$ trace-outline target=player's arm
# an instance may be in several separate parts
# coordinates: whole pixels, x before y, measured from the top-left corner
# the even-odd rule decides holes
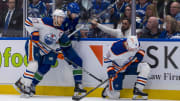
[[[46,48],[43,44],[39,42],[40,38],[39,32],[38,28],[39,30],[40,26],[41,22],[40,24],[41,19],[28,17],[25,22],[25,27],[29,34],[32,42],[33,42],[37,45],[36,46],[40,47],[41,51],[45,54],[49,53],[50,50]]]
[[[140,63],[142,61],[145,54],[145,51],[141,49],[135,54],[134,58],[138,58],[133,62],[137,62]]]
[[[145,51],[140,49],[135,55],[135,56],[127,63],[123,65],[125,66],[121,67],[116,63],[113,61],[112,62],[113,66],[107,68],[107,71],[110,76],[111,74],[111,78],[112,77],[118,76],[116,74],[120,72],[124,72],[127,68],[129,66],[133,63],[135,62],[140,63],[142,61],[145,54]]]
[[[37,29],[34,23],[33,24],[33,19],[30,17],[28,17],[25,22],[25,27],[31,37],[31,40],[36,43],[40,42],[39,41],[39,34],[38,27]]]
[[[103,25],[99,23],[94,19],[90,21],[92,22],[91,23],[95,25],[104,32],[107,33],[108,33],[114,36],[117,36],[117,34],[121,34],[119,35],[123,36],[121,30],[119,29],[114,29],[107,26]]]

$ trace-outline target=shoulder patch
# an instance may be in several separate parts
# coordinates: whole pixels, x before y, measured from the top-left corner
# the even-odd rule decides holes
[[[35,23],[39,23],[39,22],[38,18],[32,18],[32,22]]]

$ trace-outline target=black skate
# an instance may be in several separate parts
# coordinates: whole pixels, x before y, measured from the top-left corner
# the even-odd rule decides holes
[[[81,84],[75,84],[74,93],[74,97],[73,95],[72,100],[76,100],[81,96],[85,95],[87,91],[83,89],[82,90]]]
[[[31,84],[30,89],[30,96],[31,98],[34,94],[35,96],[36,91],[35,93],[35,86]]]
[[[13,84],[13,86],[16,90],[17,91],[21,94],[23,93],[23,86],[24,86],[22,82],[21,81],[21,77],[19,80],[14,83],[16,84]]]
[[[134,90],[133,90],[133,98],[132,98],[133,100],[147,100],[148,99],[148,94],[143,92],[137,88],[138,88],[134,87]],[[141,98],[138,97],[139,95]],[[137,97],[138,97],[138,98]]]
[[[35,95],[35,86],[31,84],[31,86],[24,86],[23,91],[23,95],[22,93],[21,97],[29,98],[27,97],[33,97],[31,96]]]
[[[24,86],[23,91],[21,94],[21,97],[26,98],[32,97],[31,90],[31,86]]]
[[[21,77],[18,81],[17,80],[15,84],[13,84],[13,86],[21,95],[21,97],[26,97],[24,98],[31,97],[35,94],[35,86],[31,85],[30,87],[26,86],[21,82]]]
[[[110,85],[106,85],[102,92],[102,96],[101,94],[102,98],[106,98],[107,96],[107,92],[106,91],[109,86]]]

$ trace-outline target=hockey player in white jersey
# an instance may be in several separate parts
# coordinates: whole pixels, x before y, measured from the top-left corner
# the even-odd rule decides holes
[[[35,89],[33,85],[32,87],[32,80],[36,77],[40,79],[42,79],[40,75],[45,75],[50,69],[51,65],[54,65],[56,61],[58,54],[54,52],[50,49],[43,45],[41,42],[45,43],[48,46],[55,50],[56,50],[56,45],[60,38],[63,36],[64,32],[58,28],[62,23],[64,21],[65,15],[64,11],[58,9],[56,10],[55,10],[53,14],[53,18],[46,17],[44,18],[30,18],[32,17],[27,18],[25,22],[25,26],[30,36],[30,39],[26,41],[25,48],[28,59],[28,65],[23,75],[14,85],[14,86],[18,92],[19,91],[22,95],[28,96],[26,97],[31,96],[35,93]],[[63,54],[59,54],[61,58],[63,59]],[[38,71],[39,75],[34,73]]]
[[[148,95],[148,94],[143,92],[144,87],[147,81],[148,75],[150,71],[150,67],[148,63],[142,61],[145,54],[144,50],[140,49],[139,47],[139,43],[137,39],[137,36],[130,36],[126,39],[123,39],[113,43],[110,49],[107,54],[106,58],[104,60],[104,64],[105,62],[108,66],[107,67],[107,72],[109,79],[110,77],[109,83],[104,89],[102,93],[102,97],[107,97],[111,99],[119,99],[120,97],[120,90],[122,90],[122,86],[123,80],[125,75],[137,75],[137,79],[134,85],[133,95],[134,93],[133,99],[137,99],[137,96],[142,96],[142,99],[147,99]]]
[[[64,22],[65,15],[63,11],[58,9],[53,12],[53,18],[45,17],[41,19],[42,18],[29,18],[28,17],[25,23],[26,28],[30,34],[31,38],[31,39],[26,42],[26,46],[25,47],[28,58],[29,64],[26,70],[23,75],[14,85],[15,88],[23,95],[28,96],[26,97],[33,96],[35,93],[35,86],[42,80],[44,75],[50,70],[51,65],[54,65],[56,61],[57,57],[57,55],[62,59],[65,57],[72,62],[66,61],[70,64],[72,64],[75,69],[73,70],[73,74],[76,87],[75,88],[75,93],[86,93],[86,89],[85,91],[81,86],[80,88],[82,81],[82,61],[72,47],[71,41],[69,39],[65,33],[64,35],[64,31],[60,30],[60,25],[61,27],[63,20]],[[53,51],[56,50],[56,44],[58,43],[63,52],[63,54],[57,54],[57,53]]]

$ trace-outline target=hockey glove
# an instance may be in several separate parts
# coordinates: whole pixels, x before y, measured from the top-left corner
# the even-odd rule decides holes
[[[109,79],[110,78],[112,78],[116,76],[116,71],[114,67],[108,67],[107,71]]]
[[[62,60],[64,60],[64,56],[62,52],[62,49],[61,48],[57,48],[56,51],[57,53],[58,51],[58,56],[57,57]]]
[[[39,32],[37,31],[35,31],[31,33],[31,40],[36,43],[40,42],[39,41]]]
[[[64,55],[61,53],[59,53],[57,57],[62,60],[64,60]]]

